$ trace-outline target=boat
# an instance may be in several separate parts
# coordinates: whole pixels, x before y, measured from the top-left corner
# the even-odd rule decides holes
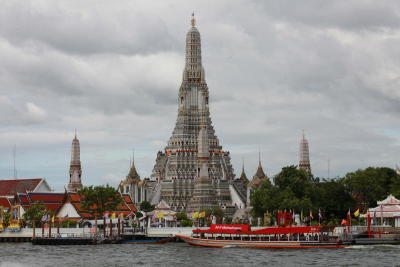
[[[275,227],[268,227],[256,230],[252,230],[250,225],[212,224],[209,229],[193,229],[191,236],[179,235],[175,235],[188,244],[196,246],[211,247],[243,247],[266,248],[343,248],[349,245],[344,243],[337,237],[333,235],[334,226],[297,226]]]
[[[151,237],[146,234],[134,233],[136,234],[124,234],[122,235],[120,241],[119,239],[119,243],[124,244],[162,244],[166,243],[170,241],[170,237]]]

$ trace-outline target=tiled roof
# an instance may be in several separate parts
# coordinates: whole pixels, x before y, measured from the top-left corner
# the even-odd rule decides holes
[[[0,197],[0,206],[3,206],[5,208],[10,208],[11,206],[11,204],[8,198],[6,197]]]
[[[74,192],[69,192],[67,193],[71,204],[72,204],[77,212],[82,218],[89,219],[94,219],[93,215],[88,212],[82,208],[81,203],[81,197],[78,193]],[[132,201],[128,195],[129,199],[129,200],[124,196],[123,195],[124,202],[123,204],[119,206],[116,210],[112,211],[109,211],[110,214],[115,213],[118,215],[121,213],[125,216],[129,215],[130,214],[135,211],[137,211],[132,202],[132,206],[132,207],[126,203],[126,200],[133,202]]]
[[[28,192],[27,196],[30,201],[30,203],[35,203],[40,202],[44,204],[47,208],[47,209],[52,211],[56,211],[61,207],[64,202],[65,196],[65,192],[58,193],[50,192],[42,193],[38,193]]]
[[[123,194],[122,196],[126,204],[132,212],[136,212],[137,210],[137,209],[133,203],[133,202],[129,194]]]
[[[18,193],[18,196],[19,202],[23,208],[28,208],[30,206],[30,202],[28,197],[26,193]]]
[[[4,180],[0,180],[0,194],[1,196],[10,195],[15,195],[18,193],[24,193],[28,191],[33,191],[37,186],[43,179],[44,178],[34,178],[32,179],[24,179]]]

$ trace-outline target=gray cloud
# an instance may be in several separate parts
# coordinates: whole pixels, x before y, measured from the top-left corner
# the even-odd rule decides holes
[[[157,151],[163,149],[173,129],[177,112],[177,96],[182,77],[185,35],[189,27],[190,13],[195,10],[203,46],[203,62],[210,91],[212,120],[224,148],[230,150],[237,175],[244,157],[249,177],[255,172],[260,145],[264,167],[270,176],[278,172],[283,165],[297,164],[300,132],[304,128],[310,143],[312,167],[315,175],[327,177],[327,160],[331,159],[331,177],[342,175],[348,171],[369,166],[393,166],[400,161],[400,99],[399,58],[400,54],[399,5],[396,1],[360,1],[332,2],[306,1],[299,3],[284,1],[269,2],[261,1],[201,1],[190,3],[170,0],[157,3],[142,1],[123,1],[118,5],[103,1],[34,2],[29,1],[1,3],[0,13],[0,153],[0,175],[6,178],[12,175],[11,145],[18,144],[18,173],[22,176],[44,176],[59,190],[67,183],[70,144],[75,127],[80,137],[85,184],[116,183],[127,174],[132,148],[136,151],[136,164],[142,177],[150,175]]]

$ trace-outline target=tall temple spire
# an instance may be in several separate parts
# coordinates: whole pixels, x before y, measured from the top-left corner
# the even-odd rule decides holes
[[[171,136],[164,151],[158,153],[154,167],[151,176],[151,180],[156,181],[160,184],[161,191],[160,198],[164,200],[173,208],[177,210],[186,210],[187,204],[192,196],[194,188],[194,179],[199,178],[198,161],[202,147],[198,147],[198,143],[203,141],[199,137],[200,132],[207,139],[210,153],[209,167],[207,172],[210,180],[234,180],[234,175],[229,152],[223,151],[215,132],[212,122],[209,109],[209,92],[207,84],[205,80],[205,73],[202,62],[201,49],[201,39],[196,20],[192,13],[191,24],[186,36],[185,57],[185,65],[183,71],[182,82],[179,89],[178,98],[178,111],[176,123]],[[221,196],[221,203],[226,203],[230,196]]]
[[[304,169],[308,172],[311,173],[311,166],[309,156],[309,147],[307,139],[305,138],[304,129],[302,132],[302,138],[300,142],[299,157],[299,167],[300,169]]]
[[[71,151],[71,157],[70,168],[69,172],[70,180],[68,186],[68,190],[72,191],[76,191],[82,187],[81,178],[82,173],[80,157],[80,145],[75,129],[75,134],[74,138],[72,142]]]

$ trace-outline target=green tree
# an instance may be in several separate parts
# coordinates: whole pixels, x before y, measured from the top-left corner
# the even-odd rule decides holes
[[[105,186],[94,186],[84,187],[79,190],[78,193],[81,197],[81,205],[82,209],[93,215],[95,219],[95,228],[97,232],[97,222],[98,216],[102,215],[107,211],[113,211],[117,209],[117,207],[123,203],[122,195],[114,188],[107,185]]]
[[[47,208],[42,202],[36,202],[29,206],[29,208],[25,210],[24,214],[23,215],[23,219],[27,222],[40,221],[44,215],[50,215],[51,213]]]
[[[396,171],[390,168],[383,167],[373,168],[375,167],[370,167],[363,170],[358,170],[354,172],[347,173],[341,181],[349,192],[357,202],[357,206],[361,206],[365,209],[376,206],[376,202],[385,198],[391,193],[398,194],[400,191],[400,176],[396,172]]]
[[[317,203],[318,207],[320,207],[325,219],[331,221],[338,218],[344,218],[349,208],[354,209],[356,202],[349,192],[348,192],[343,184],[337,180],[333,180],[325,181],[317,184],[318,199]]]
[[[253,208],[252,212],[255,217],[263,217],[265,212],[269,211],[273,212],[277,210],[293,209],[297,211],[303,210],[318,209],[312,205],[317,198],[317,192],[315,184],[316,180],[314,180],[312,176],[303,170],[299,170],[296,166],[289,166],[283,168],[281,172],[274,177],[274,186],[268,181],[264,182],[259,188],[253,191],[250,197],[250,202]]]
[[[212,207],[211,209],[207,209],[206,212],[206,218],[208,218],[212,215],[216,217],[216,222],[218,223],[222,223],[222,221],[225,215],[225,213],[220,207],[216,206],[217,207]],[[208,222],[209,224],[212,222]]]
[[[185,227],[192,226],[193,224],[192,220],[188,218],[186,213],[184,212],[178,212],[176,215],[176,217],[178,221],[180,224],[180,226]]]
[[[150,205],[152,204],[148,201],[142,201],[140,204],[140,210],[145,212],[149,212],[154,210],[155,208],[155,206],[154,205]]]

